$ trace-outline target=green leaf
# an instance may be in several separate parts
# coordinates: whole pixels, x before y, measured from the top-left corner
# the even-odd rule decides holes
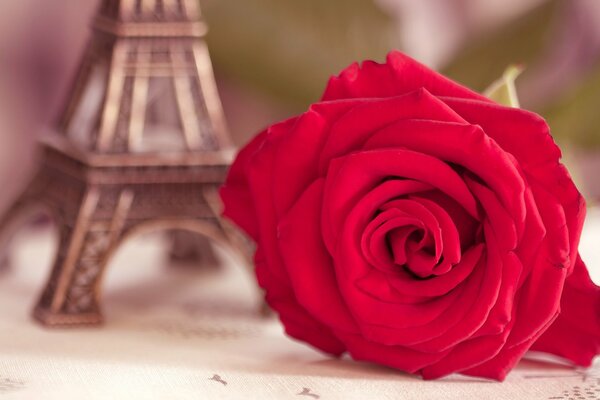
[[[492,83],[483,93],[485,96],[503,105],[517,108],[520,106],[516,91],[515,81],[524,69],[521,65],[508,65],[501,78]]]

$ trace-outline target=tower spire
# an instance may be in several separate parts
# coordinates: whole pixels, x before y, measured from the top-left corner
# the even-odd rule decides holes
[[[226,127],[207,48],[203,38],[207,29],[200,17],[199,6],[195,0],[104,0],[93,22],[95,33],[83,61],[72,96],[61,120],[60,130],[85,149],[106,153],[117,152],[188,151],[216,150],[231,147],[231,142]]]
[[[154,22],[162,20],[198,20],[200,17],[200,9],[197,0],[103,0],[101,4],[99,14],[104,17],[126,22]]]

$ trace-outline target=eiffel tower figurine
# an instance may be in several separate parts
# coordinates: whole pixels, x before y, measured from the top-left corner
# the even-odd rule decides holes
[[[32,206],[43,205],[57,222],[60,232],[59,247],[49,279],[34,310],[34,317],[46,325],[96,324],[101,322],[100,285],[105,266],[121,241],[135,234],[160,229],[184,230],[197,233],[227,246],[249,265],[250,260],[246,241],[218,218],[220,205],[216,192],[234,155],[234,150],[227,133],[209,56],[203,37],[207,29],[202,21],[197,0],[103,0],[93,23],[94,33],[82,61],[79,72],[56,133],[48,135],[42,142],[42,165],[32,182],[4,216],[0,217],[0,227],[4,233]]]

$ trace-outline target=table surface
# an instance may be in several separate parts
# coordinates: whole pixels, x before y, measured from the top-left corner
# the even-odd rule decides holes
[[[48,274],[56,242],[52,229],[23,229],[13,240],[10,265],[0,272],[0,399],[304,399],[511,399],[600,399],[600,361],[590,369],[574,369],[535,358],[522,361],[503,384],[454,375],[432,382],[374,365],[354,362],[347,358],[332,359],[286,337],[275,319],[261,318],[256,314],[257,298],[250,276],[224,254],[225,267],[218,269],[170,266],[165,255],[167,243],[162,235],[145,236],[124,244],[110,264],[104,284],[104,312],[107,322],[100,328],[47,329],[30,320],[30,311]],[[596,282],[600,282],[600,209],[590,210],[580,248]]]

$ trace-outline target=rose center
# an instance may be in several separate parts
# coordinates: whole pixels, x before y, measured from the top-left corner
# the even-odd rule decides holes
[[[460,246],[456,229],[450,218],[439,206],[435,206],[431,201],[423,199],[401,199],[391,201],[380,208],[379,212],[367,226],[363,234],[361,247],[367,261],[376,268],[387,273],[398,273],[399,269],[405,269],[420,278],[425,278],[446,273],[460,260]]]

